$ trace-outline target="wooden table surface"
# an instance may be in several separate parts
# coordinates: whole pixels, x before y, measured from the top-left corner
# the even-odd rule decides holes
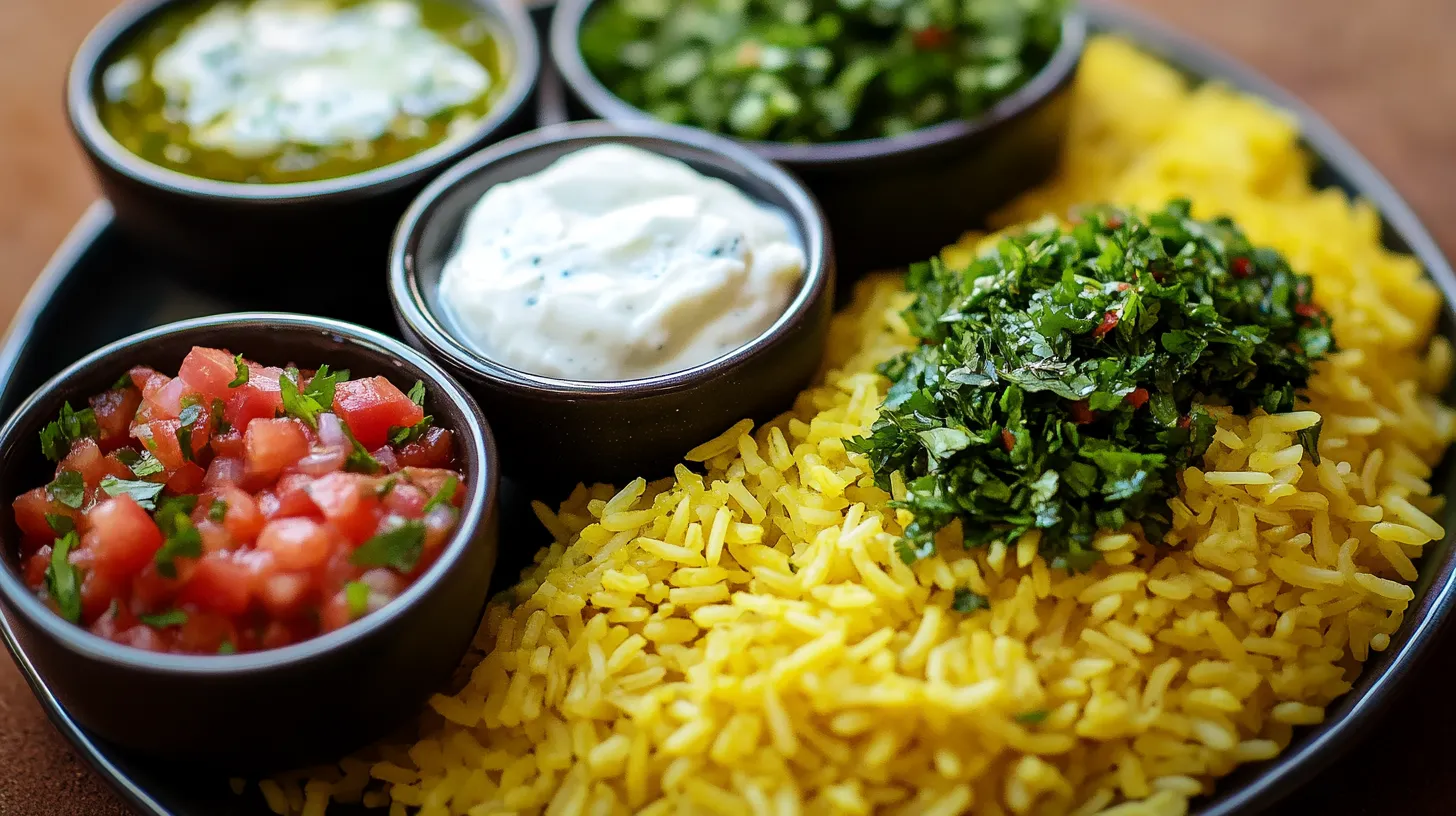
[[[1394,183],[1426,221],[1449,256],[1456,257],[1456,52],[1450,45],[1450,32],[1456,31],[1456,3],[1451,0],[1390,0],[1377,4],[1354,0],[1127,0],[1251,64],[1310,103],[1348,137]],[[0,0],[0,183],[0,314],[9,316],[53,250],[96,193],[64,123],[61,89],[70,55],[86,32],[117,0]],[[1446,814],[1456,812],[1456,779],[1447,762],[1456,718],[1446,679],[1456,673],[1456,632],[1437,647],[1407,691],[1359,747],[1278,809],[1280,813],[1397,814]],[[126,816],[129,812],[51,727],[11,661],[0,657],[0,816]]]

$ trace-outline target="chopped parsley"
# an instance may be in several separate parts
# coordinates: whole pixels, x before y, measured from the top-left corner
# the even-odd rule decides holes
[[[82,476],[78,471],[70,470],[61,470],[53,481],[46,485],[46,491],[51,499],[73,509],[79,509],[85,501],[85,484]]]
[[[230,641],[224,640],[219,646],[216,653],[219,655],[229,655],[236,654],[237,652],[236,646]]]
[[[388,432],[388,437],[391,444],[396,445],[402,445],[419,439],[423,434],[433,423],[433,416],[427,415],[411,426],[391,426]],[[426,391],[422,381],[417,380],[406,394],[415,405],[423,407],[426,396]]]
[[[188,622],[188,616],[186,612],[178,609],[172,609],[161,613],[149,615],[139,615],[138,620],[144,624],[156,628],[164,628],[181,626]]]
[[[129,448],[122,448],[115,453],[118,459],[130,469],[134,476],[141,477],[156,475],[165,471],[165,466],[148,451],[138,452]]]
[[[45,520],[52,531],[59,535],[64,535],[75,530],[75,522],[71,516],[60,514],[45,514]]]
[[[227,502],[221,499],[214,499],[211,503],[208,510],[208,519],[214,522],[222,522],[225,518],[228,507]]]
[[[388,567],[407,574],[415,567],[422,553],[426,526],[420,520],[409,520],[390,531],[376,535],[359,546],[350,557],[350,563],[364,567]]]
[[[67,401],[61,408],[58,419],[47,424],[40,433],[42,453],[52,461],[59,461],[68,454],[75,441],[85,438],[98,438],[100,434],[94,411],[90,407],[75,412]]]
[[[148,510],[156,510],[156,499],[162,492],[164,484],[155,482],[126,480],[119,479],[113,476],[105,476],[100,483],[101,490],[109,496],[129,495],[141,508]]]
[[[408,398],[416,405],[423,407],[426,397],[426,390],[422,381],[417,380],[407,393]]]
[[[215,398],[211,404],[211,418],[214,425],[214,432],[218,434],[226,433],[233,429],[231,425],[225,418],[224,415],[226,407],[224,402],[220,399]]]
[[[331,372],[326,364],[321,366],[305,387],[300,389],[299,384],[301,375],[297,368],[289,367],[280,378],[280,392],[285,413],[301,420],[313,428],[317,428],[317,416],[331,409],[337,384],[349,380],[349,371]]]
[[[192,432],[202,414],[202,407],[194,401],[182,408],[179,417],[180,423],[175,433],[184,460],[189,461],[193,460]]]
[[[237,388],[247,384],[249,380],[249,369],[242,354],[238,354],[234,356],[235,374],[235,378],[227,384],[229,388]]]
[[[164,499],[153,517],[165,538],[162,546],[157,552],[155,558],[158,573],[167,578],[175,579],[177,575],[175,559],[179,557],[200,557],[202,553],[201,536],[189,517],[196,505],[197,495],[184,495]]]
[[[344,590],[349,611],[352,619],[358,619],[367,613],[370,594],[370,587],[363,582],[353,581],[346,584]]]
[[[69,552],[79,544],[78,534],[73,530],[67,533],[54,543],[49,564],[44,575],[44,584],[49,595],[56,603],[59,612],[63,618],[72,623],[79,623],[81,616],[80,578],[76,569],[68,560]]]
[[[951,270],[937,260],[911,267],[906,286],[916,299],[903,314],[921,345],[879,367],[892,383],[870,435],[848,441],[845,447],[867,457],[881,487],[888,489],[892,472],[902,472],[908,490],[894,505],[914,515],[897,550],[906,562],[931,554],[936,532],[959,518],[967,546],[1015,541],[1026,531],[1041,530],[1042,549],[1055,567],[1088,569],[1099,556],[1089,547],[1096,531],[1140,523],[1149,540],[1160,541],[1169,523],[1167,500],[1177,492],[1177,472],[1207,452],[1216,423],[1207,406],[1226,405],[1237,411],[1290,412],[1314,365],[1334,349],[1330,318],[1312,303],[1313,283],[1272,250],[1255,248],[1230,220],[1194,221],[1187,202],[1177,201],[1146,216],[1107,208],[1085,212],[1081,222],[1067,229],[1045,224],[1008,237],[965,269]],[[1315,456],[1318,430],[1300,438]]]
[[[110,390],[123,390],[135,387],[135,383],[129,371],[122,374],[112,385]]]
[[[340,417],[340,425],[352,448],[345,461],[345,470],[349,472],[368,474],[374,474],[382,470],[383,466],[354,435],[346,422]]]
[[[955,590],[952,605],[953,610],[960,613],[970,613],[982,609],[987,609],[990,605],[987,597],[962,587]]]
[[[423,508],[423,513],[428,513],[436,507],[443,506],[451,506],[458,488],[458,479],[454,474],[447,476],[439,489],[426,503]]]

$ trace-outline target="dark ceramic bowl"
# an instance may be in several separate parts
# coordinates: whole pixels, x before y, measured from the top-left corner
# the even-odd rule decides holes
[[[61,703],[87,729],[108,742],[168,761],[224,767],[232,773],[291,767],[333,759],[385,733],[416,714],[429,696],[444,687],[467,649],[483,612],[497,552],[498,469],[493,438],[472,400],[443,370],[399,342],[349,323],[278,313],[242,313],[183,321],[134,335],[85,356],[37,390],[0,429],[0,491],[11,497],[51,479],[54,467],[41,456],[37,434],[68,399],[74,405],[107,388],[125,369],[139,363],[174,372],[193,345],[230,348],[267,363],[329,364],[365,376],[383,375],[398,383],[425,382],[428,412],[456,433],[458,452],[468,488],[459,525],[438,561],[390,605],[341,629],[293,646],[255,653],[212,656],[158,654],[114,643],[67,622],[45,606],[19,578],[15,566],[18,531],[9,512],[0,528],[5,544],[0,573],[0,600],[30,647],[29,655]]]
[[[560,125],[517,137],[490,148],[451,169],[424,192],[401,221],[391,256],[391,294],[401,330],[411,343],[434,357],[474,393],[499,433],[504,471],[539,487],[560,487],[584,480],[618,481],[645,473],[666,473],[690,448],[717,435],[745,416],[763,419],[785,410],[820,365],[833,305],[834,259],[822,214],[811,195],[786,173],[728,140],[699,131],[653,123],[620,125],[593,122]],[[491,186],[539,172],[558,158],[588,146],[609,142],[628,144],[683,161],[705,175],[721,178],[788,215],[808,260],[802,286],[784,314],[762,335],[727,355],[677,373],[627,381],[593,382],[554,379],[519,371],[485,357],[453,335],[438,296],[441,269],[457,245],[465,216]]]
[[[255,287],[262,281],[372,282],[382,270],[394,224],[420,190],[447,166],[487,144],[531,127],[532,105],[528,104],[540,74],[541,50],[537,32],[520,0],[460,0],[481,10],[500,43],[504,60],[511,66],[506,88],[490,112],[469,132],[403,160],[370,171],[328,180],[282,184],[249,184],[214,181],[191,176],[145,161],[118,142],[103,125],[97,110],[100,76],[115,54],[160,13],[193,0],[135,0],[107,16],[84,41],[74,59],[67,82],[67,110],[72,129],[91,162],[102,189],[115,208],[118,224],[155,248],[204,266],[214,275],[220,270],[247,273],[237,275],[239,287]]]
[[[931,257],[1014,196],[1044,180],[1055,168],[1069,113],[1071,83],[1086,41],[1087,22],[1084,13],[1075,7],[1064,20],[1061,43],[1046,66],[1024,86],[974,119],[949,121],[898,137],[816,144],[744,141],[756,154],[785,165],[804,180],[822,204],[834,231],[839,266],[850,274],[901,266]],[[580,30],[594,0],[559,0],[552,22],[549,51],[567,87],[571,114],[625,122],[652,120],[649,114],[617,97],[590,72],[579,47]]]

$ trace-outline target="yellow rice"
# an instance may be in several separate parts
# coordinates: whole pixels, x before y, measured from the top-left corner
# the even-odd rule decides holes
[[[912,342],[896,312],[906,301],[895,278],[869,280],[834,325],[825,374],[787,413],[762,428],[744,422],[692,452],[706,476],[680,466],[670,480],[577,490],[558,510],[536,507],[555,540],[505,601],[491,605],[463,691],[433,699],[416,744],[329,769],[300,790],[295,781],[263,790],[277,810],[321,814],[329,797],[423,814],[773,814],[1179,814],[1238,764],[1271,758],[1344,691],[1370,651],[1387,648],[1404,618],[1423,545],[1444,535],[1428,479],[1456,427],[1452,411],[1434,397],[1450,375],[1452,348],[1432,335],[1440,300],[1413,260],[1381,249],[1377,214],[1333,191],[1313,191],[1291,120],[1256,101],[1213,86],[1191,91],[1174,72],[1114,39],[1092,43],[1077,85],[1072,136],[1060,177],[1011,206],[997,223],[1010,224],[1098,199],[1151,207],[1187,195],[1203,217],[1226,212],[1316,280],[1317,300],[1332,313],[1341,351],[1316,374],[1304,410],[1282,416],[1223,416],[1203,468],[1184,471],[1169,544],[1156,547],[1129,533],[1101,533],[1102,564],[1079,576],[1048,568],[1032,535],[1015,545],[966,550],[945,530],[936,556],[907,567],[891,546],[905,521],[840,440],[869,428],[886,384],[872,368]],[[990,597],[990,609],[962,615],[949,609],[958,586]],[[1324,418],[1318,467],[1299,447],[1294,433]],[[974,235],[946,254],[963,257],[979,243]]]

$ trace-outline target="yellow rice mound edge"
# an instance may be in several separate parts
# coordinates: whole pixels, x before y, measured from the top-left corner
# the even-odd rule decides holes
[[[886,385],[873,366],[913,343],[898,315],[906,297],[893,278],[866,281],[833,327],[826,374],[787,413],[762,428],[744,422],[688,454],[707,474],[679,467],[671,479],[578,489],[559,509],[535,508],[555,540],[510,594],[491,606],[459,694],[435,696],[415,741],[300,777],[263,783],[275,811],[320,816],[331,799],[389,808],[390,814],[614,814],[1103,814],[1178,816],[1239,764],[1275,757],[1301,726],[1320,722],[1371,652],[1388,648],[1409,604],[1423,546],[1444,536],[1428,477],[1453,437],[1454,413],[1436,398],[1451,372],[1451,346],[1432,334],[1440,297],[1413,260],[1381,249],[1377,214],[1335,192],[1313,190],[1292,122],[1258,102],[1215,86],[1190,90],[1175,72],[1117,40],[1092,42],[1076,87],[1072,134],[1060,176],[1012,206],[997,223],[1010,224],[1092,200],[1150,207],[1186,195],[1202,217],[1225,212],[1316,280],[1317,301],[1333,314],[1340,350],[1311,380],[1308,405],[1291,415],[1223,416],[1203,466],[1182,472],[1169,547],[1110,530],[1095,540],[1104,560],[1081,576],[1048,568],[1033,534],[1014,545],[965,550],[948,529],[935,557],[906,566],[892,549],[904,521],[860,458],[847,455],[841,441],[869,428]],[[958,586],[989,597],[991,608],[961,615],[950,608]],[[1323,420],[1319,466],[1297,444],[1295,432]],[[976,251],[971,235],[948,258]]]

